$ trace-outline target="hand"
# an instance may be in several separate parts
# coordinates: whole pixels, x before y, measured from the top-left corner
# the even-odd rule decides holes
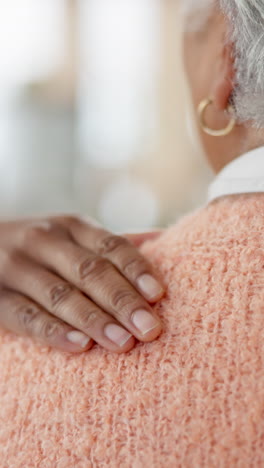
[[[27,220],[4,223],[0,223],[0,327],[18,334],[32,337],[46,345],[70,352],[79,352],[90,349],[94,342],[113,352],[120,353],[130,351],[135,346],[135,338],[144,342],[153,341],[161,334],[161,323],[149,304],[157,302],[164,294],[163,286],[137,248],[145,240],[156,237],[159,233],[136,234],[120,236],[112,234],[93,222],[86,222],[74,217],[54,217],[41,220]]]
[[[132,234],[131,233],[125,234],[122,235],[137,247],[139,247],[145,242],[149,240],[154,240],[157,238],[161,235],[163,231],[159,229],[157,229],[149,232],[145,232]]]

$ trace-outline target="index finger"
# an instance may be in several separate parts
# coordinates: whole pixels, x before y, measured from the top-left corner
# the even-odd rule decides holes
[[[160,278],[154,273],[153,268],[134,245],[126,238],[113,234],[99,226],[94,225],[90,226],[88,223],[77,219],[72,221],[68,227],[74,240],[80,245],[109,260],[129,282],[133,284],[136,289],[143,295],[148,302],[154,303],[161,299],[165,293],[165,289]]]

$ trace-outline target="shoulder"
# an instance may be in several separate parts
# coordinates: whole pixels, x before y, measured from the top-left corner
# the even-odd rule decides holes
[[[199,209],[183,218],[175,225],[170,227],[159,239],[147,243],[143,246],[142,251],[161,275],[167,287],[167,295],[163,302],[157,306],[167,325],[170,330],[183,323],[187,328],[193,326],[192,322],[195,318],[210,315],[214,317],[218,310],[223,312],[218,319],[222,321],[226,316],[233,317],[243,315],[245,311],[254,306],[255,317],[262,312],[264,300],[264,291],[262,286],[264,277],[264,193],[263,196],[256,195],[234,196],[224,197]]]
[[[175,225],[171,226],[156,240],[146,242],[142,247],[142,253],[155,262],[162,260],[163,265],[167,260],[170,263],[178,259],[178,255],[184,253],[195,255],[215,254],[219,252],[236,254],[240,251],[245,251],[245,247],[254,248],[264,248],[264,193],[262,194],[251,194],[227,196],[218,199],[181,218]]]

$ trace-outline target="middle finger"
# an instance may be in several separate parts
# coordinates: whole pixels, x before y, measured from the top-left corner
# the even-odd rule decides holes
[[[103,311],[72,286],[54,274],[25,258],[17,255],[16,260],[6,265],[5,274],[2,280],[5,287],[9,287],[13,290],[22,294],[41,306],[47,311],[52,314],[49,318],[54,321],[53,315],[59,318],[76,329],[79,330],[105,348],[115,352],[125,352],[131,349],[135,342],[134,338],[110,316]],[[65,338],[69,339],[68,334]]]
[[[142,341],[152,341],[160,335],[162,329],[160,320],[150,306],[134,288],[118,271],[108,260],[96,255],[92,252],[77,245],[67,237],[51,236],[47,237],[45,235],[38,237],[38,245],[31,251],[38,260],[75,286],[89,297],[100,307],[105,311],[109,313],[128,329],[135,337]]]

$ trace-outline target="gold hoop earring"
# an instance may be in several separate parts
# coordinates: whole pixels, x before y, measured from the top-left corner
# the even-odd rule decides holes
[[[234,117],[232,117],[229,123],[226,128],[218,130],[215,130],[208,127],[205,122],[205,112],[208,107],[209,106],[213,104],[213,100],[211,98],[207,98],[200,103],[198,107],[198,113],[201,127],[206,134],[217,137],[226,136],[230,134],[234,128],[236,123],[236,121]],[[230,103],[227,108],[227,110],[229,113],[234,115],[234,109],[233,107]]]

